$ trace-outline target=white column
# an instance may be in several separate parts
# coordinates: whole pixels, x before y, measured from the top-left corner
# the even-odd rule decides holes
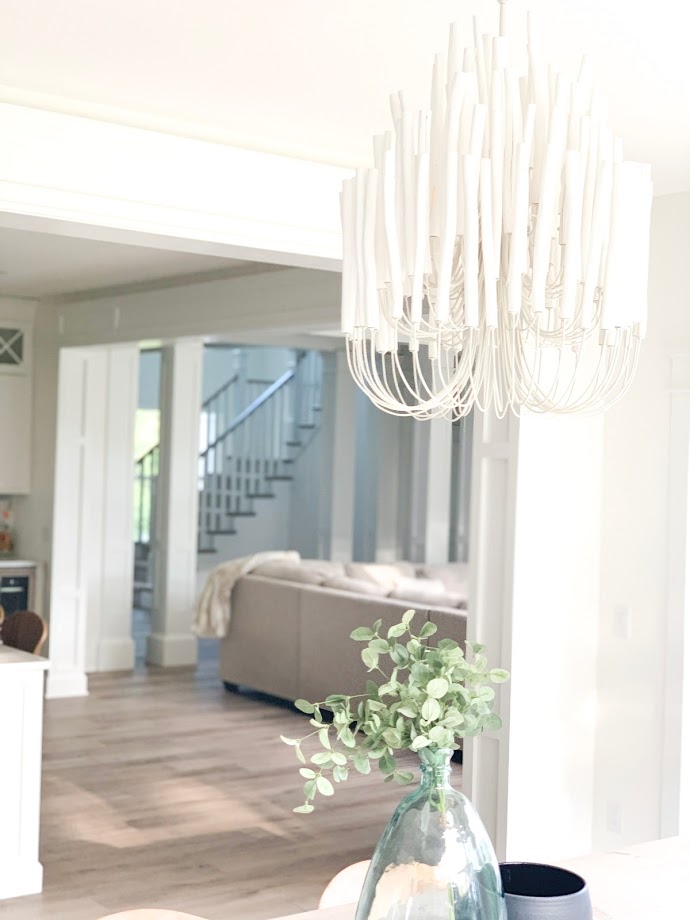
[[[138,398],[139,346],[132,345],[107,348],[107,370],[105,412],[105,487],[102,498],[102,553],[100,569],[100,628],[97,643],[97,671],[132,669],[135,661],[135,646],[132,637],[133,555],[133,485],[134,429]]]
[[[174,666],[195,664],[197,656],[197,641],[191,630],[196,588],[199,432],[203,362],[203,347],[201,342],[184,342],[163,348],[161,375],[161,444],[156,516],[156,535],[154,561],[154,604],[152,614],[152,632],[148,639],[147,660],[155,665]]]
[[[47,697],[86,695],[87,691],[87,628],[91,635],[96,635],[100,614],[100,585],[95,575],[100,561],[100,514],[102,506],[94,499],[101,499],[103,491],[103,415],[105,384],[105,360],[104,349],[63,349],[60,354],[59,368],[55,481],[55,498],[53,512],[53,552],[51,565],[50,616],[49,649],[51,664],[47,685]]]
[[[40,893],[42,889],[43,869],[39,861],[39,842],[44,671],[49,663],[44,659],[11,648],[0,648],[0,697],[4,703],[0,709],[0,734],[2,738],[2,771],[3,793],[2,818],[0,822],[0,899],[11,898]]]
[[[330,559],[341,561],[352,560],[353,541],[356,432],[356,399],[357,389],[349,372],[345,353],[339,350],[335,356],[334,374],[330,384],[333,394],[330,403],[334,419],[333,442],[332,488],[330,492]],[[324,414],[328,411],[324,406]]]
[[[664,650],[663,745],[661,756],[663,774],[660,837],[690,834],[690,356],[675,356],[671,362],[670,429],[667,538],[667,625]]]
[[[482,736],[467,745],[465,782],[493,838],[500,858],[552,861],[591,851],[592,843],[596,717],[596,657],[598,626],[603,419],[525,416],[519,421],[511,416],[502,420],[477,413],[474,448],[471,566],[473,576],[468,627],[471,639],[487,644],[491,662],[509,668],[513,678],[501,689],[500,708],[505,727],[497,734]]]

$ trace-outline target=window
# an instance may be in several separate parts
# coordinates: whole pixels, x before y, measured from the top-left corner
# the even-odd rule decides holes
[[[21,366],[24,362],[24,356],[25,334],[23,329],[15,328],[0,328],[0,365],[7,365],[15,367]]]

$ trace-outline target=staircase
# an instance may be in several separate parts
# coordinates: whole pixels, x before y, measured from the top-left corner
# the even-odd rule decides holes
[[[292,482],[299,457],[317,432],[320,425],[322,362],[319,352],[298,352],[295,365],[274,381],[244,379],[237,373],[203,403],[200,424],[198,543],[198,553],[216,553],[216,538],[237,534],[242,520],[260,514],[265,503],[276,497],[276,483]],[[153,555],[156,491],[161,445],[156,445],[135,463],[135,549],[134,606],[149,607],[153,581]]]

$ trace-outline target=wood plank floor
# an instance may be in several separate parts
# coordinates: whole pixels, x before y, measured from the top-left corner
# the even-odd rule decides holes
[[[279,741],[279,734],[295,735],[309,727],[304,716],[258,697],[225,693],[212,660],[198,669],[142,669],[128,675],[92,675],[88,698],[46,701],[41,847],[45,875],[44,894],[0,902],[0,920],[95,920],[105,914],[133,907],[170,907],[214,920],[261,920],[315,908],[324,886],[341,867],[368,857],[402,793],[399,787],[384,784],[377,774],[348,781],[311,816],[294,815],[291,807],[301,803],[301,784],[293,751]]]

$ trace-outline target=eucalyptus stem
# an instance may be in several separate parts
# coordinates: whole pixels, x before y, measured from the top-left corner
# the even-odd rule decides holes
[[[510,677],[506,670],[488,667],[484,646],[467,642],[467,655],[453,639],[441,639],[435,647],[426,643],[438,628],[430,621],[425,622],[416,636],[410,627],[415,611],[407,610],[400,621],[388,629],[385,638],[381,634],[382,621],[378,620],[370,627],[360,627],[351,633],[352,640],[367,643],[360,655],[369,672],[379,672],[385,681],[382,685],[368,679],[366,693],[353,695],[333,694],[317,704],[301,699],[295,702],[296,708],[311,716],[315,730],[299,740],[280,736],[284,742],[294,747],[297,758],[305,765],[299,769],[304,780],[305,803],[294,810],[301,813],[311,813],[317,792],[327,797],[334,794],[333,784],[347,780],[351,769],[366,775],[376,762],[386,781],[407,784],[415,778],[413,773],[398,769],[395,752],[448,749],[457,750],[461,738],[500,728],[501,717],[493,711],[495,692],[491,684],[500,684]],[[303,742],[317,735],[323,749],[310,756],[310,767],[301,748]],[[388,676],[380,665],[382,656],[389,656],[394,670]],[[323,724],[322,707],[332,710],[333,722]],[[439,787],[439,809],[445,815],[445,792]],[[407,633],[407,642],[400,641]]]

